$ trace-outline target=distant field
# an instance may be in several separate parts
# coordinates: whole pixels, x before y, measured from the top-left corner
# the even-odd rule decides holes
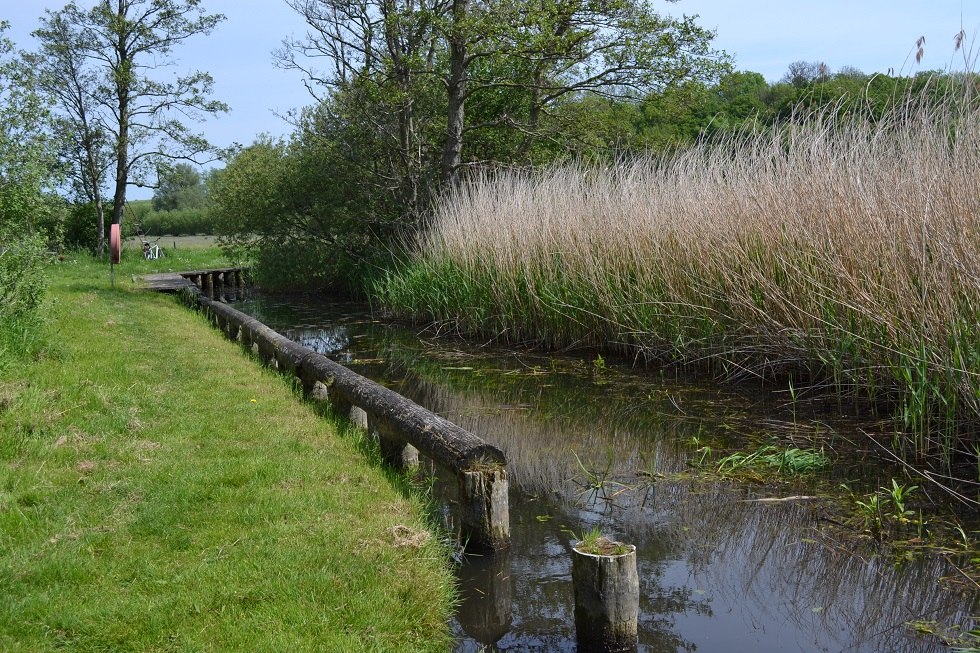
[[[202,248],[216,246],[217,237],[208,235],[197,235],[193,236],[161,236],[158,243],[162,249],[185,249]],[[125,240],[124,247],[132,247],[137,248],[141,246],[141,239],[137,237],[132,237]],[[157,242],[157,237],[149,237],[148,242]]]

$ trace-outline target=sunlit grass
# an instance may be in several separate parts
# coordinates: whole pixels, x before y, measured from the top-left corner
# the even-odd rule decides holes
[[[262,368],[195,314],[169,298],[135,291],[129,277],[157,262],[124,262],[117,268],[116,287],[109,286],[108,265],[69,258],[51,269],[53,313],[49,346],[38,356],[0,371],[0,651],[149,651],[178,650],[239,651],[363,651],[446,650],[453,588],[446,555],[435,538],[421,539],[418,547],[396,546],[395,526],[424,531],[423,503],[364,457],[356,442],[301,401],[284,379]],[[176,263],[207,263],[204,255]]]

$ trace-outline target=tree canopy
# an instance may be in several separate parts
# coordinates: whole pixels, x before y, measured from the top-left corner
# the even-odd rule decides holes
[[[158,171],[158,183],[152,199],[153,208],[157,211],[168,211],[203,208],[207,200],[206,188],[201,175],[195,167],[185,162],[180,162],[172,166]]]
[[[88,10],[73,1],[58,11],[48,11],[35,35],[42,45],[29,59],[44,78],[46,87],[55,99],[77,184],[84,199],[101,205],[100,196],[107,170],[112,178],[112,223],[121,223],[128,185],[152,186],[161,161],[186,160],[212,160],[218,151],[200,134],[191,129],[186,122],[227,111],[226,104],[210,98],[214,81],[208,73],[197,70],[165,82],[162,70],[174,68],[173,50],[191,37],[210,34],[225,17],[205,13],[200,0],[99,0]],[[97,236],[101,243],[105,230],[99,210]]]

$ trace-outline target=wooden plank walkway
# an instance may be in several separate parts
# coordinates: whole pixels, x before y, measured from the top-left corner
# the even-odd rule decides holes
[[[208,279],[213,284],[221,283],[230,287],[241,285],[241,277],[246,269],[239,267],[221,268],[180,272],[171,272],[146,275],[134,278],[134,282],[148,290],[174,293],[186,288],[198,287],[204,290],[208,284]],[[231,280],[225,281],[230,276]]]
[[[147,290],[162,292],[177,292],[183,289],[196,286],[191,280],[177,273],[160,273],[156,274],[147,275],[137,278],[137,283]]]

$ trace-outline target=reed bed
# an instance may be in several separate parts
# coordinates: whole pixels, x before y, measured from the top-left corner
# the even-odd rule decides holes
[[[972,461],[972,482],[977,482],[980,451],[975,429],[980,401],[980,104],[961,99],[938,104],[906,103],[878,121],[841,117],[828,109],[768,129],[701,143],[668,158],[645,158],[606,167],[567,165],[536,172],[484,172],[447,195],[405,265],[375,284],[378,301],[396,312],[451,325],[461,332],[537,344],[547,348],[591,347],[704,368],[731,379],[754,377],[787,384],[796,393],[818,390],[867,399],[867,406],[889,406],[900,417],[894,445],[904,455],[937,456],[947,469],[952,460]]]

